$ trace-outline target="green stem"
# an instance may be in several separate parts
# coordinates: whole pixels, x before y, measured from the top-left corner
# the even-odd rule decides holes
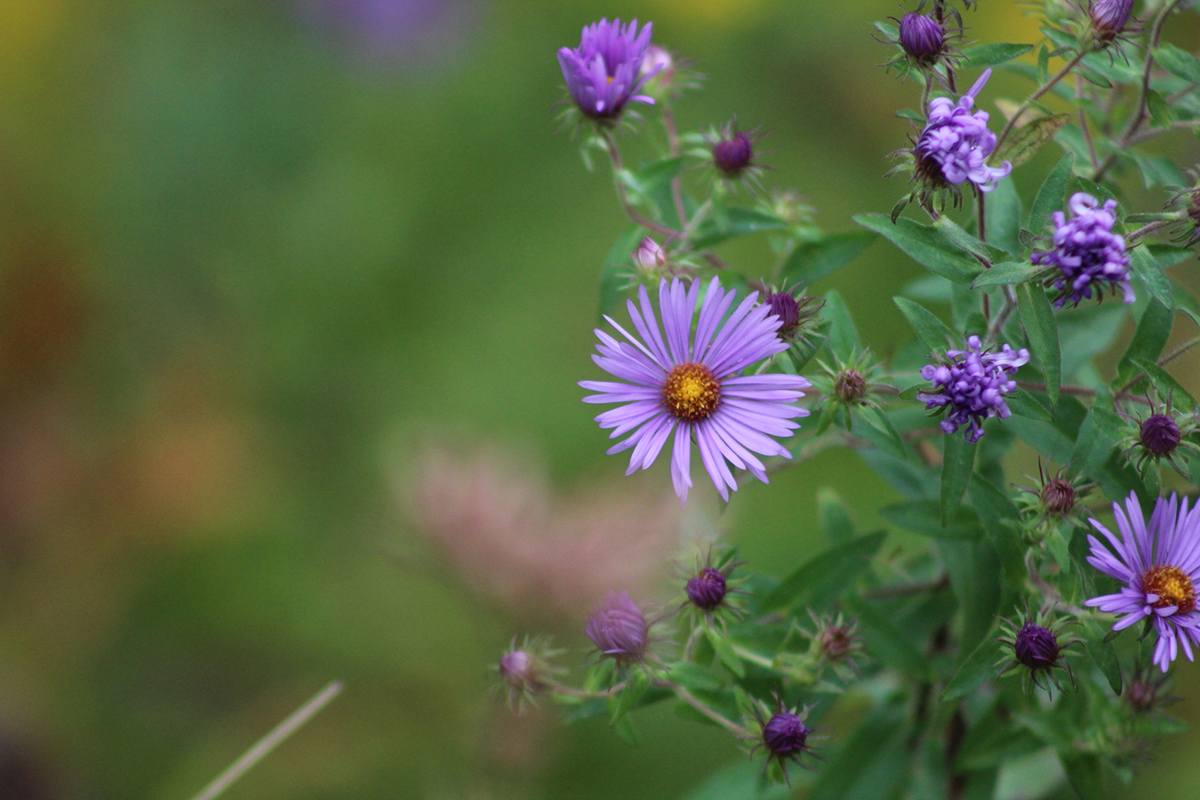
[[[1068,75],[1087,53],[1080,51],[1063,65],[1061,69],[1044,84],[1040,87],[1021,104],[1002,130],[997,139],[997,143],[993,151],[993,156],[1000,151],[1002,145],[1025,111],[1042,96],[1057,84],[1060,80]]]
[[[689,692],[686,688],[667,680],[658,680],[656,684],[674,691],[679,698],[708,718],[735,735],[744,738],[752,737],[747,729],[733,722],[709,707]]]

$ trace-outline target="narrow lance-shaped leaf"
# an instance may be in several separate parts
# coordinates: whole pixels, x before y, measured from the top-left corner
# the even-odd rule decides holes
[[[1071,116],[1066,113],[1042,116],[1014,130],[1008,137],[994,157],[995,162],[1009,161],[1014,168],[1031,160],[1054,136],[1066,124]]]
[[[762,607],[764,611],[779,609],[795,603],[817,607],[834,599],[844,592],[867,567],[886,537],[886,532],[876,532],[834,547],[815,557],[783,580],[763,601]]]
[[[940,502],[941,523],[947,526],[955,517],[959,508],[973,469],[976,447],[974,443],[968,444],[963,436],[956,433],[943,436],[944,448],[942,471]]]
[[[943,355],[949,345],[956,342],[960,337],[936,316],[920,305],[906,298],[894,297],[893,301],[904,315],[922,343],[934,354]]]
[[[921,225],[911,220],[902,218],[893,223],[888,216],[877,214],[860,214],[853,217],[855,222],[884,236],[910,257],[934,273],[955,282],[968,285],[983,268],[977,259],[954,246],[937,230],[930,226]]]
[[[785,285],[796,283],[812,283],[827,277],[856,258],[878,237],[870,231],[848,231],[827,236],[817,242],[804,242],[797,245],[782,266],[779,280]]]
[[[1068,185],[1071,177],[1075,157],[1068,152],[1052,169],[1037,192],[1031,210],[1028,227],[1035,235],[1041,233],[1050,222],[1050,216],[1055,211],[1062,210]]]
[[[858,334],[849,311],[844,301],[836,290],[831,290],[826,294],[825,302],[821,314],[829,322],[828,339],[829,345],[834,354],[845,361],[851,358],[852,354],[858,347]]]
[[[1052,407],[1058,405],[1061,377],[1061,356],[1057,325],[1053,309],[1042,287],[1027,283],[1018,287],[1017,291],[1020,316],[1027,335],[1032,353],[1045,377],[1047,393]]]
[[[1174,308],[1174,300],[1171,285],[1158,262],[1146,246],[1139,246],[1130,251],[1131,269],[1133,273],[1149,291],[1154,298],[1167,308]]]
[[[1131,380],[1139,372],[1132,362],[1136,359],[1154,361],[1159,357],[1168,340],[1173,322],[1173,315],[1169,309],[1156,300],[1151,300],[1144,310],[1133,337],[1118,366],[1117,388]]]

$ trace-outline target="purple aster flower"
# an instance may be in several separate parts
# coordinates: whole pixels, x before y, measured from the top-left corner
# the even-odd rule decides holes
[[[1074,216],[1068,222],[1063,211],[1055,211],[1052,216],[1055,226],[1053,251],[1032,253],[1032,263],[1036,265],[1054,265],[1061,274],[1050,282],[1059,294],[1053,305],[1060,309],[1068,300],[1074,305],[1093,296],[1093,288],[1097,290],[1097,299],[1105,288],[1121,288],[1126,303],[1134,302],[1135,296],[1129,280],[1130,259],[1126,253],[1125,239],[1112,231],[1116,218],[1116,200],[1107,200],[1102,207],[1092,195],[1080,192],[1073,195],[1068,204]]]
[[[1135,0],[1094,0],[1089,7],[1089,15],[1092,21],[1092,25],[1099,41],[1107,43],[1118,37],[1124,30],[1129,21]]]
[[[586,622],[585,633],[602,654],[611,657],[620,664],[639,663],[643,660],[649,641],[649,625],[643,613],[626,591],[617,592],[609,591]]]
[[[1125,629],[1146,618],[1159,634],[1152,661],[1165,673],[1181,647],[1189,660],[1193,660],[1192,643],[1200,644],[1200,614],[1196,610],[1196,583],[1200,578],[1200,505],[1189,511],[1187,498],[1179,505],[1174,492],[1169,499],[1158,498],[1149,522],[1145,520],[1136,495],[1131,493],[1123,509],[1115,502],[1113,508],[1121,537],[1117,537],[1095,519],[1089,521],[1107,540],[1110,547],[1105,547],[1095,536],[1089,535],[1091,553],[1087,560],[1093,567],[1125,584],[1118,593],[1085,600],[1085,605],[1098,608],[1103,612],[1125,615],[1114,624],[1113,630]]]
[[[932,382],[936,391],[919,393],[918,399],[927,403],[927,409],[944,409],[949,413],[939,426],[947,434],[955,433],[961,424],[969,426],[964,436],[969,443],[975,443],[983,435],[982,422],[987,418],[997,416],[1002,420],[1012,415],[1003,397],[1017,387],[1011,376],[1030,359],[1029,351],[1023,348],[1015,351],[1005,343],[999,353],[983,351],[979,336],[967,337],[967,351],[951,350],[945,353],[950,363],[926,365],[921,372],[922,377]]]
[[[904,51],[913,61],[922,66],[933,66],[945,51],[946,43],[945,32],[941,24],[930,16],[909,12],[902,17],[899,24],[899,43]]]
[[[660,64],[654,66],[652,72],[643,72],[643,60],[651,40],[652,23],[647,23],[639,32],[636,18],[623,28],[619,19],[603,20],[583,27],[580,46],[574,49],[563,47],[558,52],[558,58],[569,93],[583,114],[595,120],[613,120],[630,100],[653,104],[653,98],[638,93],[646,81],[664,67]]]
[[[768,304],[756,304],[757,293],[750,294],[726,317],[736,292],[723,290],[715,277],[709,283],[697,316],[696,307],[702,282],[661,281],[659,291],[662,331],[644,286],[639,288],[640,307],[628,300],[628,309],[639,340],[606,315],[606,319],[628,342],[620,342],[600,329],[595,331],[601,342],[592,360],[604,370],[626,382],[580,381],[580,387],[600,393],[584,397],[584,402],[622,404],[595,417],[603,429],[613,428],[610,439],[634,432],[607,452],[611,454],[634,448],[626,475],[652,464],[674,430],[671,471],[675,492],[685,501],[690,485],[691,442],[694,436],[702,462],[723,499],[738,486],[728,465],[747,470],[764,483],[768,482],[764,464],[753,454],[791,458],[790,453],[771,437],[789,437],[799,424],[791,420],[809,415],[807,410],[793,405],[811,384],[803,377],[784,374],[741,375],[745,368],[788,348],[778,334],[782,322]]]
[[[984,193],[993,190],[998,180],[1011,174],[1012,166],[1007,160],[998,167],[988,167],[985,162],[997,145],[997,136],[986,127],[990,116],[983,110],[971,112],[975,98],[990,78],[991,68],[985,70],[967,94],[963,95],[956,104],[948,98],[942,97],[931,100],[929,118],[916,144],[917,173],[936,189],[969,181]]]

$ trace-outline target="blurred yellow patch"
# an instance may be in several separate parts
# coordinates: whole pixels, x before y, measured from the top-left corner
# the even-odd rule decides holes
[[[725,25],[735,23],[741,26],[748,26],[761,20],[769,10],[778,4],[773,0],[691,0],[685,3],[678,0],[648,0],[642,4],[646,7],[645,18],[701,27],[718,23]]]
[[[42,45],[62,24],[65,17],[63,0],[0,0],[0,51],[6,59],[19,59]]]

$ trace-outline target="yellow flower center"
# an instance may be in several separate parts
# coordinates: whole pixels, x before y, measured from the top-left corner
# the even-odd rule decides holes
[[[1180,614],[1193,611],[1196,607],[1195,588],[1189,576],[1179,568],[1174,566],[1155,566],[1142,575],[1142,590],[1148,594],[1158,595],[1159,599],[1150,604],[1155,608],[1177,607]]]
[[[720,402],[720,383],[708,368],[701,364],[687,362],[676,366],[670,371],[663,385],[663,402],[668,411],[677,418],[687,422],[698,422],[707,418],[715,411]]]

